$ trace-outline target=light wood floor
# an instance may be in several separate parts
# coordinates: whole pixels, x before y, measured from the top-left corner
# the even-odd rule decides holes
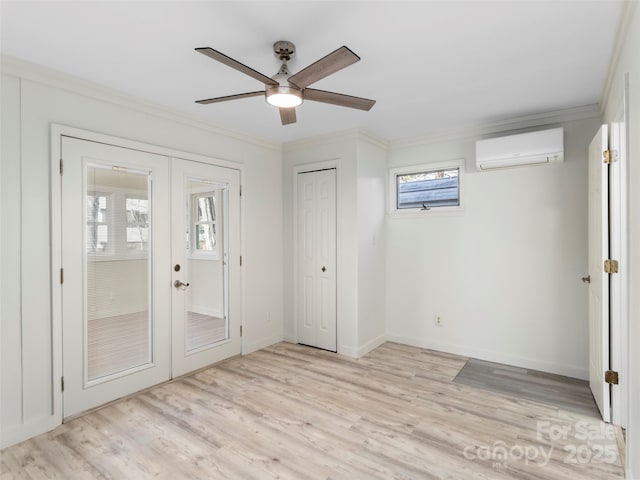
[[[454,380],[454,382],[485,389],[495,392],[544,403],[563,409],[597,417],[599,412],[587,381],[549,373],[475,359],[469,359]]]
[[[203,371],[115,403],[63,425],[53,431],[2,451],[1,478],[128,479],[162,478],[171,479],[418,479],[623,479],[623,470],[615,453],[612,464],[595,457],[599,448],[615,448],[615,439],[595,438],[581,440],[581,430],[606,426],[598,418],[451,382],[468,359],[388,342],[359,360],[311,348],[281,343],[243,357],[235,357]],[[572,463],[571,449],[594,451],[589,460]],[[488,455],[496,445],[506,448],[508,458],[499,461]],[[530,458],[539,450],[552,451],[548,465],[540,457]],[[551,427],[566,431],[566,437],[550,434]],[[538,435],[538,421],[545,425]]]

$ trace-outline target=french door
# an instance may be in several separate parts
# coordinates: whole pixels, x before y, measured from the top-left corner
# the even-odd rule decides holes
[[[65,418],[170,378],[170,275],[165,262],[170,254],[169,219],[163,212],[169,211],[169,158],[157,155],[66,137],[62,137],[64,171],[62,176],[63,286],[63,377],[64,381],[63,414]]]
[[[66,418],[240,352],[240,285],[238,268],[229,261],[231,255],[239,257],[239,171],[70,137],[62,137],[63,173],[61,179],[62,254],[63,414]]]
[[[239,242],[239,171],[180,159],[172,159],[172,295],[173,329],[172,341],[173,361],[173,377],[181,375],[241,352],[239,307],[240,303],[239,253],[237,249]]]

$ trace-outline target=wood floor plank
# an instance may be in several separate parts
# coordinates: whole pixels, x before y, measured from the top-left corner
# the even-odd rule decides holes
[[[579,428],[606,430],[606,426],[595,414],[452,382],[468,358],[387,342],[359,360],[304,346],[280,343],[249,355],[228,359],[212,367],[111,404],[69,422],[48,433],[2,451],[0,480],[46,478],[81,479],[273,479],[464,479],[599,480],[624,478],[616,437],[581,438]],[[571,463],[571,448],[580,449],[590,460]],[[551,391],[545,377],[535,377],[530,384]],[[523,388],[516,368],[502,378],[506,383],[510,378]],[[600,447],[613,454],[608,462],[594,457]],[[579,391],[571,385],[566,392],[569,406]],[[498,446],[507,449],[506,459],[495,453]],[[566,431],[565,436],[552,435],[550,428]]]
[[[454,380],[454,382],[477,387],[507,395],[511,395],[557,406],[561,408],[598,416],[598,411],[587,381],[549,373],[474,359],[469,359]]]

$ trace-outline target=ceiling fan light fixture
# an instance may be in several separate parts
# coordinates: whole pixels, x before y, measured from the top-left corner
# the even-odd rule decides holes
[[[280,85],[278,86],[267,86],[266,93],[266,100],[269,104],[279,108],[295,108],[303,103],[302,93],[299,89],[289,86],[284,86]]]
[[[273,50],[275,56],[282,62],[279,71],[273,77],[269,77],[238,61],[220,52],[209,47],[196,48],[196,51],[263,83],[265,88],[261,90],[195,101],[199,104],[210,104],[243,98],[263,95],[267,103],[278,108],[282,125],[288,125],[296,122],[296,107],[300,105],[306,100],[368,111],[374,106],[375,100],[358,97],[327,91],[308,88],[312,84],[357,62],[361,59],[346,46],[342,46],[294,74],[290,75],[287,62],[295,55],[295,45],[288,41],[279,41],[274,43]]]

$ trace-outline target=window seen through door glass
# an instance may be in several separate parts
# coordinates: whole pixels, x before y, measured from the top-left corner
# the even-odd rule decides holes
[[[106,252],[109,247],[109,228],[107,215],[108,213],[108,198],[106,194],[93,193],[87,195],[87,251],[92,252]]]
[[[216,243],[216,229],[215,192],[195,195],[196,215],[196,223],[195,227],[196,239],[196,250],[204,252],[211,252],[215,251]]]
[[[143,251],[147,250],[149,226],[149,212],[148,199],[144,198],[136,198],[126,197],[126,212],[127,220],[126,235],[127,249],[130,251]]]

